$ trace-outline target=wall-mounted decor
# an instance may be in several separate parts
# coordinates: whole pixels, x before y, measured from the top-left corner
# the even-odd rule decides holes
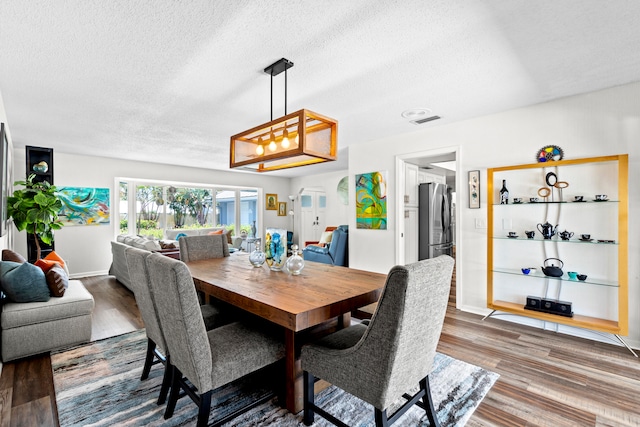
[[[8,139],[6,132],[5,124],[3,122],[0,126],[0,168],[1,166],[0,175],[0,236],[4,236],[8,229],[7,198],[10,194],[12,188],[10,183],[11,175],[9,170],[11,163],[9,160],[9,152]]]
[[[108,188],[72,187],[59,187],[58,194],[64,204],[59,213],[60,218],[66,226],[83,225],[101,225],[110,223],[110,197]]]
[[[468,172],[469,182],[469,208],[476,209],[480,209],[480,177],[479,170],[474,170]]]
[[[339,182],[337,186],[337,195],[339,200],[342,204],[347,205],[349,204],[348,191],[348,176],[344,176]]]
[[[558,161],[563,159],[564,152],[559,146],[553,145],[548,145],[543,147],[537,152],[536,157],[537,162],[541,162]]]
[[[286,206],[286,202],[279,202],[278,205],[278,216],[286,216],[287,214]]]
[[[358,229],[372,229],[387,230],[387,171],[380,171],[356,175],[356,224]]]
[[[278,201],[277,194],[275,194],[267,193],[265,197],[265,202],[266,210],[277,210],[278,208]]]

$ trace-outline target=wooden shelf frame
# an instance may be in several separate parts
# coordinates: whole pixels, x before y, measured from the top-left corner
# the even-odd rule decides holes
[[[628,312],[629,308],[628,293],[628,154],[615,155],[566,160],[491,168],[487,169],[487,191],[488,195],[487,224],[487,307],[493,310],[575,327],[614,334],[624,343],[618,336],[628,336]],[[605,162],[617,162],[618,182],[617,216],[618,224],[618,237],[616,241],[618,270],[617,284],[618,296],[618,321],[578,315],[571,318],[523,309],[524,305],[506,301],[495,300],[493,287],[494,279],[494,208],[501,205],[496,204],[494,188],[494,174],[499,172],[569,166]]]

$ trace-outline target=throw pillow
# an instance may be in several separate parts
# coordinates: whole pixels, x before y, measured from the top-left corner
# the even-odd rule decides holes
[[[27,262],[25,258],[21,255],[18,253],[8,249],[4,249],[3,251],[2,249],[2,261],[12,261],[18,263],[23,263]]]
[[[68,287],[68,276],[62,267],[58,265],[56,265],[49,270],[45,275],[47,285],[49,289],[51,296],[56,297],[62,297]]]
[[[319,243],[322,244],[330,243],[332,239],[333,233],[333,231],[324,231],[321,236],[319,240]]]
[[[69,270],[67,265],[65,261],[54,251],[52,251],[43,259],[48,260],[57,261],[63,268],[67,274],[68,277],[69,275]]]
[[[188,236],[184,233],[180,233],[176,235],[175,240],[179,240],[181,237],[185,237]]]
[[[216,231],[212,231],[207,234],[211,235],[219,235],[223,234],[224,231],[222,230],[214,230]]]
[[[35,265],[27,263],[20,264],[8,261],[4,261],[0,263],[0,283],[2,290],[11,301],[19,303],[30,302],[47,302],[50,298],[50,292],[46,282],[45,275],[43,271]]]
[[[41,268],[44,273],[46,273],[52,268],[56,266],[61,266],[59,262],[57,261],[43,259],[39,259],[33,264],[36,266]]]
[[[175,249],[176,247],[174,243],[172,242],[168,242],[160,241],[160,245],[161,249]]]

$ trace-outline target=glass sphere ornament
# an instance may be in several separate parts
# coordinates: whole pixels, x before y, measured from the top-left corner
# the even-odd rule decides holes
[[[255,249],[249,256],[249,260],[251,264],[255,267],[261,267],[264,263],[266,259],[266,254],[262,251],[260,243],[260,239],[256,239],[255,244]]]
[[[299,275],[305,265],[304,260],[300,255],[298,245],[291,245],[292,252],[292,256],[287,259],[286,264],[286,269],[293,275]]]

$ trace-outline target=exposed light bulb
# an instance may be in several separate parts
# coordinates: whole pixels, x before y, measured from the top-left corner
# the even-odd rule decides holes
[[[288,149],[290,145],[289,139],[288,136],[288,131],[286,128],[283,132],[283,139],[281,143],[282,148],[284,149]]]
[[[269,150],[273,152],[276,151],[277,147],[276,143],[275,142],[275,136],[273,133],[273,131],[271,131],[270,136]]]
[[[264,150],[262,137],[259,137],[258,140],[256,150],[256,154],[260,156],[261,156],[264,154]]]

